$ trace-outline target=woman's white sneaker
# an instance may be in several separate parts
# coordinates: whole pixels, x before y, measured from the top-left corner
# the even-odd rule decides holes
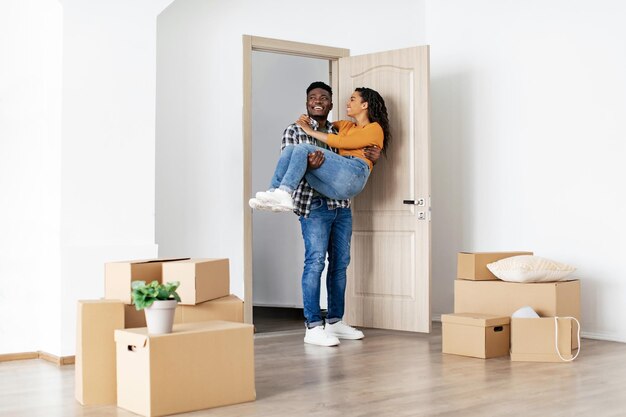
[[[290,211],[294,209],[293,200],[290,193],[281,189],[276,189],[272,191],[258,192],[256,194],[256,199],[262,202],[262,203],[271,207],[273,211]]]
[[[272,207],[269,205],[255,198],[251,198],[249,201],[249,205],[252,209],[266,211],[272,211]]]
[[[341,343],[337,337],[328,335],[325,331],[324,326],[317,326],[313,328],[307,328],[305,333],[304,342],[310,344],[329,347],[338,345]]]
[[[358,340],[364,338],[363,332],[352,327],[346,324],[342,321],[339,321],[332,324],[326,324],[325,329],[326,333],[331,336],[334,336],[340,339]]]

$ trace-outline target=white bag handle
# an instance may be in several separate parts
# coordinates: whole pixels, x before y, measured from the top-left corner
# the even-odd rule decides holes
[[[576,318],[567,316],[569,317],[555,317],[555,345],[557,353],[561,360],[569,362],[575,360],[579,354],[581,349],[580,336],[580,323]],[[578,349],[577,353],[570,359],[565,359],[561,354],[559,350],[558,341],[558,318],[567,318],[571,319],[576,322],[577,326],[577,331]]]

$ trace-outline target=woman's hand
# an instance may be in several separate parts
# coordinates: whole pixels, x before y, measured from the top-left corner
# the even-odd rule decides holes
[[[313,130],[310,125],[310,119],[308,115],[304,114],[302,114],[298,120],[297,119],[296,124],[300,126],[309,136]]]
[[[311,120],[308,115],[304,114],[296,121],[297,125],[301,127],[306,134],[312,137],[325,143],[327,142],[328,134],[313,129],[310,124]]]

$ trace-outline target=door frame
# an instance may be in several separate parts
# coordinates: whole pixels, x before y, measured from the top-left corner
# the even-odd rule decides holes
[[[253,276],[252,216],[252,212],[248,205],[248,201],[251,196],[252,130],[252,51],[258,51],[301,56],[304,57],[326,59],[330,62],[329,66],[331,85],[334,91],[338,91],[338,62],[339,58],[350,56],[349,49],[331,47],[248,35],[242,35],[243,47],[243,108],[242,121],[243,143],[243,193],[242,197],[243,221],[244,263],[243,267],[244,283],[244,322],[253,324]]]

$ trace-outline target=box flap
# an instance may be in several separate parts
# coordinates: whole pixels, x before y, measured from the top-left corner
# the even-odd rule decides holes
[[[483,252],[461,251],[460,254],[475,255],[479,255],[492,254],[496,255],[503,254],[501,255],[510,254],[525,254],[532,255],[533,253],[534,252],[526,251],[500,251],[496,252],[490,251]]]
[[[139,347],[146,347],[148,342],[147,328],[138,328],[134,329],[116,330],[114,337],[116,343],[122,343]]]
[[[443,323],[450,323],[467,325],[481,327],[488,327],[506,325],[510,323],[510,317],[487,314],[475,313],[454,313],[452,314],[443,314],[441,317]]]
[[[134,260],[118,261],[106,262],[109,264],[115,263],[134,264],[150,263],[161,262],[166,262],[181,261],[191,259],[189,258],[165,258],[161,259],[148,259]]]
[[[228,258],[186,258],[178,260],[181,261],[178,263],[187,263],[194,264],[206,262],[219,261],[224,260],[228,260]]]

